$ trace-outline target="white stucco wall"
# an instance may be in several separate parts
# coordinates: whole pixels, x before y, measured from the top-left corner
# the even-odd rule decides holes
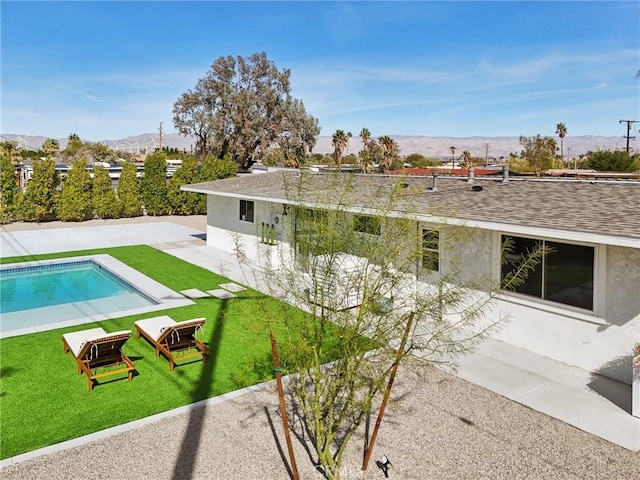
[[[505,294],[504,299],[496,301],[490,314],[494,318],[498,315],[508,317],[495,338],[556,360],[607,376],[629,384],[632,382],[632,350],[635,343],[640,341],[640,249],[598,246],[596,254],[596,313],[592,314],[555,304],[521,296]],[[269,202],[255,202],[254,223],[239,221],[239,199],[208,196],[207,245],[233,252],[235,247],[232,232],[236,232],[249,258],[256,262],[268,254],[276,259],[275,249],[260,244],[260,225],[263,221],[276,225],[276,240],[281,245],[287,243],[291,216],[282,216],[282,205]],[[499,279],[499,257],[500,253],[499,232],[465,228],[445,231],[442,238],[441,267],[443,273],[459,267],[462,280],[469,282],[478,281],[481,286]]]
[[[541,355],[631,384],[632,380],[632,346],[640,340],[640,250],[636,249],[609,246],[598,248],[596,272],[596,312],[592,314],[578,311],[569,307],[506,293],[504,299],[496,302],[492,309],[492,318],[502,315],[508,318],[494,338],[516,345]],[[482,275],[487,265],[493,262],[495,279],[498,275],[499,241],[496,233],[479,231],[470,244],[465,242],[462,255],[463,264],[469,265],[467,275]]]
[[[275,226],[275,237],[276,243],[280,244],[288,242],[288,233],[290,229],[288,215],[282,215],[283,211],[282,205],[271,202],[254,202],[254,222],[249,222],[240,220],[239,210],[240,198],[215,197],[209,194],[207,210],[207,245],[233,253],[237,250],[236,242],[240,244],[247,258],[255,263],[269,255],[272,261],[276,261],[277,257],[274,246],[266,245],[261,243],[263,222]]]

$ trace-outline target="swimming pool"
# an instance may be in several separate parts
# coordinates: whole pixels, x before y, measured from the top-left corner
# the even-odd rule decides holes
[[[108,255],[93,256],[4,265],[0,267],[0,338],[129,315],[188,305],[193,302]]]
[[[91,259],[43,265],[23,267],[6,268],[0,271],[0,314],[78,302],[95,300],[103,298],[111,298],[113,309],[120,310],[158,304],[155,300],[145,295]]]

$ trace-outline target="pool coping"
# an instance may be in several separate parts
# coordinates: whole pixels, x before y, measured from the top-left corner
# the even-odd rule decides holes
[[[64,257],[53,259],[3,264],[1,270],[19,267],[41,266],[54,263],[71,262],[80,262],[86,260],[91,260],[97,263],[107,270],[129,283],[142,293],[159,303],[153,305],[103,314],[87,315],[72,319],[43,325],[0,332],[0,339],[90,323],[138,314],[155,312],[168,309],[192,305],[196,303],[179,293],[165,286],[108,254],[97,254],[84,256]],[[45,314],[47,309],[51,307],[33,309],[34,315]]]

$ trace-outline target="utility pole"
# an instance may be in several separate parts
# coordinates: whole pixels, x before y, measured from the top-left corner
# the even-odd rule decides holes
[[[485,166],[488,166],[488,153],[490,145],[490,143],[485,143]]]
[[[159,127],[159,150],[162,151],[162,134],[163,136],[162,126],[163,122],[160,122]]]
[[[632,120],[620,120],[619,122],[620,124],[625,123],[627,124],[627,134],[622,138],[626,138],[626,153],[629,154],[630,152],[630,147],[629,143],[630,139],[635,139],[635,136],[630,136],[631,128],[633,124],[634,123],[638,123],[638,121]]]

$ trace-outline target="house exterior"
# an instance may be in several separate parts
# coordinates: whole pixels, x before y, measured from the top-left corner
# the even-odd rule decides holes
[[[640,181],[593,181],[514,179],[505,174],[501,177],[488,179],[367,175],[341,175],[353,183],[352,193],[339,199],[356,216],[366,219],[372,197],[381,201],[403,189],[414,193],[397,203],[398,214],[408,215],[424,235],[425,262],[416,266],[417,279],[428,282],[431,277],[446,271],[454,254],[464,276],[470,279],[489,274],[494,278],[504,278],[511,264],[502,262],[503,242],[510,242],[513,254],[525,253],[538,244],[549,248],[536,271],[514,291],[502,292],[489,314],[508,313],[509,319],[493,337],[555,360],[629,384],[633,382],[633,350],[640,337]],[[337,174],[306,173],[298,171],[277,171],[259,175],[247,175],[182,187],[186,190],[208,195],[207,244],[222,249],[235,250],[234,238],[239,239],[254,261],[269,253],[272,244],[291,244],[294,240],[296,208],[331,209],[331,200],[320,204],[313,192],[327,191],[328,180]],[[446,241],[445,225],[456,225],[470,232],[448,251],[440,248]],[[634,388],[634,415],[640,416],[640,385]],[[365,231],[370,227],[361,221],[355,223]]]

